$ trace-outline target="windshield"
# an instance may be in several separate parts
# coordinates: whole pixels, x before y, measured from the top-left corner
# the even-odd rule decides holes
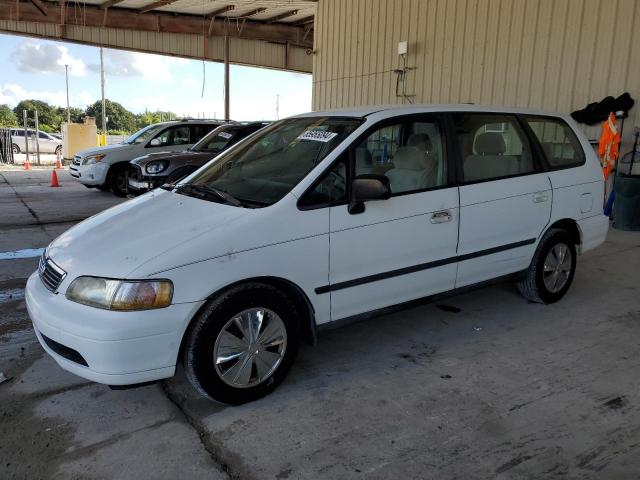
[[[221,126],[215,129],[190,148],[192,151],[201,152],[221,152],[227,145],[238,130],[238,127]]]
[[[189,177],[186,183],[178,185],[178,192],[213,201],[221,201],[224,196],[231,197],[244,206],[269,206],[283,197],[324,158],[361,124],[361,120],[339,117],[314,117],[288,119],[274,123],[220,156],[193,176]]]
[[[159,125],[150,125],[138,131],[125,140],[123,143],[130,144],[138,144],[143,143],[150,139],[153,134],[159,127]]]

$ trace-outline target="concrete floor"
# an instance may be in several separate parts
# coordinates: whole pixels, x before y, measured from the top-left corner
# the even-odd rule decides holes
[[[270,397],[241,407],[225,407],[196,396],[180,372],[170,382],[118,392],[83,380],[60,370],[35,341],[21,296],[26,276],[35,269],[37,259],[0,260],[0,371],[12,379],[0,385],[0,478],[119,478],[366,479],[481,478],[518,479],[636,479],[640,468],[640,271],[640,234],[611,231],[606,244],[580,258],[574,285],[564,300],[549,307],[525,302],[511,284],[497,285],[325,333],[316,348],[304,347],[289,377]],[[76,221],[121,201],[114,196],[79,186],[63,173],[62,189],[47,188],[49,172],[0,172],[0,252],[42,246]]]

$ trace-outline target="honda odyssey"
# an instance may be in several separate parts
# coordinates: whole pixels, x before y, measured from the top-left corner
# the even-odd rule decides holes
[[[62,234],[48,246],[26,288],[27,307],[41,345],[64,368],[87,379],[111,385],[128,385],[172,377],[180,360],[195,389],[221,402],[240,404],[266,395],[281,382],[292,365],[301,340],[313,343],[319,328],[410,301],[504,277],[513,277],[526,300],[548,304],[562,299],[573,281],[578,256],[605,241],[609,220],[602,214],[603,176],[594,150],[569,116],[513,109],[461,105],[451,106],[370,107],[344,111],[316,112],[278,121],[242,141],[175,185],[167,185],[93,216]]]

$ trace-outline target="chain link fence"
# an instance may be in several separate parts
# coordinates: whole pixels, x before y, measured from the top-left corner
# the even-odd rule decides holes
[[[7,128],[0,128],[0,164],[13,164],[14,160],[12,146],[11,129]]]

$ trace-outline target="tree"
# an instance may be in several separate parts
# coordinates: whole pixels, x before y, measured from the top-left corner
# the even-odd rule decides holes
[[[126,109],[121,104],[105,99],[105,109],[107,118],[107,130],[115,130],[131,132],[136,131],[136,120],[135,115]],[[102,130],[102,103],[100,100],[88,106],[86,110],[86,115],[91,116],[96,118],[96,123],[99,129]]]
[[[70,119],[72,123],[82,123],[83,118],[87,115],[83,109],[75,107],[70,107]],[[57,107],[57,113],[62,117],[62,121],[66,123],[67,115],[66,107]]]
[[[15,114],[8,105],[0,104],[0,127],[13,127],[18,126],[17,119]]]
[[[34,111],[38,111],[39,128],[44,131],[51,132],[60,130],[60,126],[63,118],[58,111],[59,109],[41,100],[30,99],[20,101],[14,109],[15,116],[19,119],[23,119],[23,111],[28,110],[28,119],[27,123],[29,128],[35,128],[35,124]]]

